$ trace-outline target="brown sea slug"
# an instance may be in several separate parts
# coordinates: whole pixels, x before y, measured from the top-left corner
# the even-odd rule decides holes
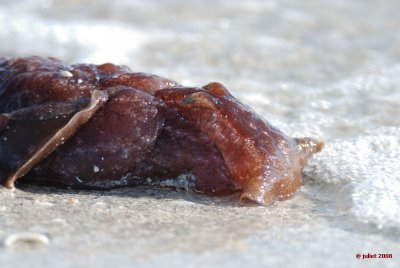
[[[173,81],[154,75],[132,72],[127,67],[110,64],[97,65],[87,64],[66,65],[53,58],[28,57],[12,59],[0,59],[0,182],[11,189],[17,180],[34,184],[49,185],[64,187],[104,189],[142,184],[176,178],[182,174],[190,174],[190,186],[194,191],[209,194],[228,194],[240,191],[242,198],[265,204],[291,197],[301,185],[301,173],[310,156],[322,149],[322,143],[310,138],[290,138],[264,120],[252,110],[238,101],[220,83],[211,83],[203,87],[184,87]]]

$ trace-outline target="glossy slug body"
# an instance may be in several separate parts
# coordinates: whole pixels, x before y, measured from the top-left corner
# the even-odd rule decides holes
[[[154,75],[132,72],[126,67],[109,64],[100,65],[80,64],[69,66],[53,58],[30,57],[13,59],[0,59],[0,182],[7,187],[13,187],[17,179],[31,183],[79,188],[109,188],[142,184],[149,180],[158,181],[175,178],[182,174],[191,174],[192,180],[190,186],[195,191],[207,194],[228,194],[241,191],[241,197],[266,205],[278,200],[289,199],[301,186],[301,172],[310,157],[322,149],[322,143],[310,138],[290,138],[264,120],[253,111],[233,97],[225,87],[218,83],[211,83],[201,88],[186,88],[171,80]]]

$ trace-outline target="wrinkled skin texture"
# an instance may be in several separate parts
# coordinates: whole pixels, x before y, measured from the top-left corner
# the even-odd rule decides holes
[[[213,82],[201,88],[185,88],[173,81],[154,75],[130,72],[129,68],[108,63],[101,65],[79,64],[68,66],[53,58],[28,57],[8,60],[0,58],[0,182],[11,189],[15,182],[21,181],[39,184],[78,188],[98,188],[105,189],[123,186],[173,179],[183,174],[191,174],[190,187],[195,191],[208,194],[228,194],[240,191],[242,199],[248,199],[264,205],[291,197],[301,185],[301,172],[311,155],[322,149],[322,143],[310,138],[290,138],[261,118],[256,113],[233,97],[223,85]]]

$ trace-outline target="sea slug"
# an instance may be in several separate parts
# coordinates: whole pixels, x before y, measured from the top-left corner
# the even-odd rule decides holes
[[[263,119],[250,108],[231,95],[223,85],[214,82],[202,87],[183,87],[174,81],[151,74],[133,72],[127,67],[108,63],[100,65],[84,64],[66,65],[55,58],[28,57],[12,59],[0,58],[0,183],[11,189],[17,180],[34,184],[79,188],[100,189],[160,182],[167,179],[174,179],[186,174],[189,179],[189,186],[196,192],[213,195],[223,195],[241,191],[241,198],[251,200],[265,205],[291,197],[301,186],[301,173],[310,156],[323,148],[322,142],[309,138],[290,138]]]

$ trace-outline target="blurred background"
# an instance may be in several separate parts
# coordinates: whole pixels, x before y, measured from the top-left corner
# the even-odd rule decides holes
[[[68,63],[111,63],[128,65],[134,71],[154,73],[177,81],[185,85],[200,86],[212,81],[222,82],[242,101],[252,107],[265,118],[288,134],[295,136],[311,136],[326,141],[325,150],[313,159],[304,173],[302,189],[294,199],[268,207],[244,206],[221,199],[200,197],[187,193],[143,188],[102,192],[76,192],[50,189],[18,190],[11,195],[6,189],[0,189],[0,239],[18,231],[27,230],[48,234],[53,238],[49,246],[39,252],[29,250],[22,255],[14,250],[0,250],[0,267],[22,267],[35,262],[39,267],[60,265],[58,259],[66,259],[61,267],[116,264],[121,267],[136,264],[147,267],[175,265],[193,267],[198,265],[240,267],[244,265],[270,267],[321,267],[378,266],[394,267],[398,264],[400,232],[400,119],[399,115],[400,99],[400,0],[340,0],[334,1],[312,0],[251,0],[247,1],[199,0],[184,1],[170,0],[81,0],[58,1],[54,0],[0,0],[0,57],[15,57],[35,55],[56,57]],[[358,253],[393,253],[396,259],[356,259]],[[68,197],[79,201],[70,203]]]

